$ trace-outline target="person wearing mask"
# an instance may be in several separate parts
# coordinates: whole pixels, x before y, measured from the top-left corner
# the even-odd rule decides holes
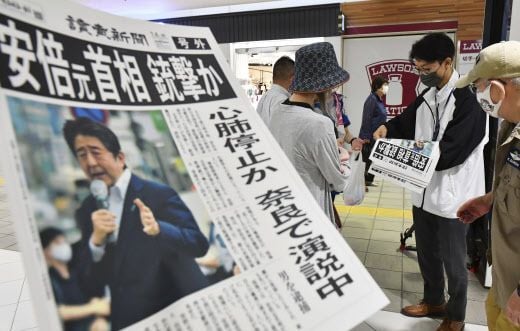
[[[491,45],[482,50],[477,58],[474,68],[455,84],[460,88],[470,85],[474,91],[476,98],[482,107],[490,116],[503,118],[498,136],[494,170],[495,176],[492,191],[486,194],[465,202],[458,210],[457,215],[463,223],[470,223],[492,210],[491,235],[492,284],[486,303],[487,324],[490,331],[520,331],[520,41],[509,41]]]
[[[111,299],[111,314],[110,319],[113,331],[122,329],[157,312],[179,299],[208,285],[207,281],[194,259],[205,255],[209,246],[207,240],[201,232],[192,213],[173,189],[163,184],[145,180],[134,174],[126,165],[126,159],[116,135],[106,126],[87,118],[80,118],[66,121],[63,130],[64,138],[88,180],[104,184],[109,194],[101,204],[98,198],[91,194],[85,198],[76,213],[76,220],[81,232],[81,260],[84,280],[94,294],[109,286]]]
[[[373,136],[374,131],[387,121],[387,111],[382,100],[383,96],[387,95],[388,89],[388,80],[380,76],[376,76],[371,83],[371,92],[365,101],[363,109],[362,123],[360,129],[359,138],[365,141],[362,150],[363,161],[365,162],[365,186],[376,186],[374,182],[374,175],[367,172],[372,162],[369,159],[370,153],[375,143]]]
[[[49,275],[56,303],[58,307],[58,313],[63,323],[64,331],[109,331],[109,325],[105,318],[110,314],[110,305],[107,299],[96,297],[88,297],[80,286],[79,276],[79,271],[70,265],[72,257],[72,250],[71,245],[67,242],[63,232],[55,227],[49,227],[40,231],[40,239],[42,246],[46,263],[49,269]]]
[[[467,249],[466,244],[467,225],[458,220],[457,209],[466,200],[481,195],[485,192],[483,149],[488,140],[487,133],[487,117],[469,89],[456,89],[455,84],[460,76],[452,66],[456,48],[450,37],[443,33],[431,33],[414,43],[410,53],[410,58],[420,75],[421,82],[428,87],[402,113],[378,128],[374,133],[374,140],[384,137],[439,142],[440,156],[430,183],[421,193],[412,193],[413,219],[415,230],[418,261],[424,283],[424,297],[420,303],[404,307],[401,312],[406,316],[417,317],[439,315],[446,315],[437,331],[461,331],[464,327],[468,280],[466,264]],[[445,285],[444,270],[447,276],[449,298],[446,304],[444,290]]]
[[[286,56],[283,56],[274,63],[273,70],[273,83],[270,89],[263,95],[258,104],[256,110],[266,125],[269,127],[270,120],[272,116],[273,109],[290,97],[288,90],[294,75],[294,61],[290,58]]]
[[[293,93],[291,97],[278,106],[272,114],[270,129],[272,134],[292,163],[313,196],[330,220],[334,223],[334,215],[331,194],[331,190],[342,192],[346,184],[347,175],[340,169],[339,151],[334,130],[334,121],[322,114],[328,114],[327,105],[333,89],[348,81],[350,75],[339,66],[332,45],[327,42],[321,42],[308,45],[301,48],[296,52],[295,73],[290,89]],[[320,99],[321,111],[317,113],[314,107],[316,98]]]

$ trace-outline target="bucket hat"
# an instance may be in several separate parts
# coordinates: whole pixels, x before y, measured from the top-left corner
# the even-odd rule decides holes
[[[349,73],[339,66],[333,47],[329,42],[320,42],[307,45],[297,50],[295,57],[295,72],[293,80],[289,89],[291,92],[310,93],[316,93],[326,91],[338,86],[348,81],[350,77]]]

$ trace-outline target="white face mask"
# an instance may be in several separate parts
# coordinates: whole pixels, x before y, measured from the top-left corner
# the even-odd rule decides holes
[[[386,84],[382,86],[382,91],[385,96],[388,92],[389,88],[390,87]]]
[[[59,243],[61,244],[56,244],[51,247],[50,254],[53,258],[60,262],[67,263],[71,260],[72,256],[72,250],[70,245],[66,243]]]
[[[499,117],[498,112],[500,108],[502,100],[495,104],[491,99],[490,92],[491,84],[489,84],[482,92],[478,91],[477,90],[476,96],[477,100],[484,111],[491,116],[497,118]]]

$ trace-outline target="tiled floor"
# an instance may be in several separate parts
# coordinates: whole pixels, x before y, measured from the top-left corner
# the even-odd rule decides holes
[[[434,330],[439,326],[440,321],[427,318],[408,318],[401,314],[385,311],[384,310],[378,312],[364,323],[353,329],[353,331],[374,331],[372,330],[381,331],[425,331]],[[464,331],[486,331],[489,329],[485,326],[466,323]]]
[[[440,321],[428,318],[412,319],[398,313],[404,305],[418,302],[422,297],[422,281],[419,271],[416,254],[412,252],[399,252],[400,233],[411,225],[411,207],[409,194],[397,186],[385,182],[376,187],[371,187],[362,205],[353,207],[342,205],[341,196],[337,197],[336,205],[343,221],[342,234],[386,294],[391,302],[384,310],[379,312],[353,330],[357,331],[374,330],[383,331],[406,330],[435,330]],[[0,175],[0,331],[19,330],[37,330],[24,272],[16,244],[16,237],[5,207],[5,196],[2,189],[2,178]],[[487,331],[485,320],[484,301],[488,291],[482,287],[473,274],[468,273],[469,281],[466,331]],[[406,244],[414,244],[413,238],[408,240]]]
[[[383,289],[391,302],[383,311],[388,312],[399,313],[402,307],[412,303],[416,303],[422,299],[423,283],[418,266],[416,253],[408,251],[401,252],[399,248],[400,244],[400,233],[411,226],[412,222],[410,196],[405,190],[391,183],[377,181],[378,187],[370,187],[362,205],[353,207],[344,206],[340,195],[336,200],[336,206],[343,222],[342,235],[356,253],[376,281]],[[371,318],[364,324],[355,329],[356,331],[369,330],[434,330],[439,321],[434,321],[427,319],[415,319],[380,313]],[[468,272],[469,281],[468,290],[468,303],[466,313],[466,322],[474,325],[468,330],[478,330],[477,325],[486,325],[484,302],[487,294],[487,289],[481,286],[474,274]],[[398,326],[379,322],[380,317],[384,319],[389,316],[393,316]],[[415,245],[413,237],[407,240],[407,245]],[[414,321],[421,324],[413,326]]]
[[[13,251],[0,249],[0,331],[22,331],[37,330],[37,325],[30,296],[28,285],[26,281],[24,269],[21,262],[20,253]]]
[[[8,214],[6,203],[6,197],[5,193],[3,189],[3,179],[0,173],[0,249],[18,250],[16,243],[16,238],[14,232],[15,231],[9,219]]]

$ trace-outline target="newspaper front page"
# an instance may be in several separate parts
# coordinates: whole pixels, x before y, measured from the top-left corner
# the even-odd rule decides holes
[[[80,325],[110,330],[349,330],[387,304],[388,300],[317,204],[250,104],[230,71],[209,29],[157,24],[108,15],[65,1],[0,1],[1,110],[0,115],[2,161],[11,216],[16,226],[40,330],[58,330]],[[79,313],[77,307],[89,308]]]
[[[377,140],[370,154],[370,159],[372,162],[369,172],[373,174],[389,180],[403,187],[416,192],[421,193],[425,187],[429,184],[440,156],[439,145],[438,141],[432,141],[393,139],[382,138]]]

